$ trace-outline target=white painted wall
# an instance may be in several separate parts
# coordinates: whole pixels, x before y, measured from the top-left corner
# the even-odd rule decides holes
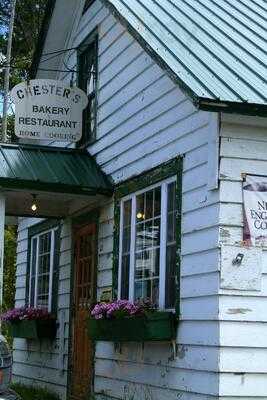
[[[220,290],[219,304],[220,318],[220,395],[222,399],[237,399],[241,400],[252,399],[267,399],[267,368],[266,364],[267,346],[266,330],[267,326],[267,314],[266,310],[267,298],[267,249],[263,249],[263,260],[262,287],[261,291]],[[221,128],[221,154],[220,177],[220,243],[238,245],[242,240],[243,221],[242,210],[242,173],[267,175],[267,122],[265,118],[223,116]]]
[[[83,16],[69,37],[65,47],[77,47],[98,24],[99,32],[99,84],[97,140],[89,149],[103,170],[118,183],[163,163],[180,154],[184,154],[183,191],[181,288],[181,317],[177,337],[178,351],[173,360],[171,344],[124,344],[120,352],[114,350],[113,344],[99,342],[96,347],[95,390],[98,394],[103,392],[120,400],[127,391],[129,396],[137,389],[136,399],[173,400],[178,398],[184,400],[205,400],[217,398],[219,393],[219,323],[218,319],[219,307],[218,293],[219,283],[219,249],[218,245],[219,227],[219,192],[209,189],[216,186],[217,122],[217,114],[197,111],[191,102],[141,48],[137,43],[97,0]],[[99,292],[112,284],[113,218],[113,203],[109,202],[101,211],[99,235],[99,261],[98,286]],[[17,301],[23,301],[25,294],[25,277],[28,222],[24,220],[19,227]],[[29,365],[34,365],[34,351],[27,351],[24,343],[16,341],[14,373],[18,377],[27,376]],[[62,308],[67,309],[70,261],[69,247],[61,256],[65,280]],[[31,368],[32,378],[40,381],[47,380],[52,388],[59,373],[47,365],[41,370],[44,378],[38,379],[37,369]],[[71,69],[76,66],[76,54],[72,51],[64,60]],[[61,78],[68,82],[71,76],[62,74]],[[64,393],[65,375],[60,382]],[[41,359],[48,360],[50,356],[47,352]],[[20,353],[19,346],[24,347]]]
[[[13,350],[13,356],[14,360],[13,369],[13,377],[15,381],[22,382],[26,384],[45,386],[51,390],[56,392],[65,398],[66,392],[68,361],[69,311],[70,274],[71,250],[71,226],[70,221],[65,220],[61,228],[61,234],[59,270],[58,303],[58,320],[60,324],[57,334],[56,340],[53,342],[43,340],[42,343],[34,341],[28,341],[24,339],[14,339]],[[36,221],[36,219],[25,218],[20,220],[18,228],[17,253],[16,289],[15,304],[16,307],[25,306],[27,262],[28,240],[28,227],[41,220]]]

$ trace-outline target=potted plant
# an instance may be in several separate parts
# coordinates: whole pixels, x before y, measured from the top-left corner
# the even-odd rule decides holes
[[[56,321],[55,317],[51,314],[44,308],[21,307],[9,310],[1,315],[1,320],[9,326],[11,335],[16,338],[35,339],[40,339],[45,338],[54,339],[56,335]]]
[[[168,341],[175,338],[176,328],[176,320],[174,314],[171,312],[158,311],[148,303],[132,303],[127,300],[117,300],[112,302],[102,302],[95,305],[92,310],[88,319],[87,329],[89,338],[93,340],[98,340],[118,342],[137,341],[137,342],[154,341]]]

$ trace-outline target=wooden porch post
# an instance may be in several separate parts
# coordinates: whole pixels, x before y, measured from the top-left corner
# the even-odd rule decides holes
[[[3,277],[4,257],[4,240],[5,220],[5,197],[4,195],[0,193],[0,307],[2,307],[3,301]]]

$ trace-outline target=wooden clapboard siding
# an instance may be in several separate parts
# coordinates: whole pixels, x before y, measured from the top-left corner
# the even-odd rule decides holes
[[[66,395],[66,391],[68,368],[68,346],[69,330],[68,326],[69,310],[70,276],[71,248],[71,230],[70,221],[66,220],[61,227],[60,259],[59,270],[58,305],[58,321],[60,324],[57,334],[56,340],[52,343],[44,341],[42,343],[31,341],[28,345],[25,339],[15,339],[13,347],[13,356],[14,360],[13,371],[13,375],[14,381],[22,382],[28,384],[38,384],[58,393],[64,399]],[[21,306],[25,304],[25,296],[28,249],[28,228],[36,223],[36,219],[25,218],[20,220],[18,231],[16,287],[16,306]]]
[[[113,344],[99,342],[96,347],[95,392],[100,393],[104,392],[111,397],[122,399],[124,393],[138,390],[138,400],[150,394],[155,399],[208,400],[218,398],[219,390],[219,326],[218,317],[219,309],[218,294],[219,278],[218,269],[219,251],[218,247],[219,225],[219,191],[208,189],[216,187],[217,160],[216,156],[217,114],[198,112],[191,102],[153,61],[132,37],[97,0],[84,14],[79,21],[75,21],[66,44],[67,48],[77,47],[98,25],[99,41],[99,81],[97,139],[89,150],[103,170],[117,183],[149,170],[179,155],[185,155],[183,166],[183,196],[181,287],[181,319],[177,335],[178,350],[173,360],[173,348],[168,344],[123,344],[121,351],[115,350]],[[98,247],[98,271],[97,284],[99,297],[102,290],[112,286],[112,258],[113,252],[114,206],[112,198],[104,204],[100,212]],[[71,252],[69,230],[61,238],[59,306],[67,311],[69,303]],[[20,277],[18,281],[17,296],[23,298],[23,268],[26,257],[28,220],[22,220],[20,227],[20,236],[18,258],[18,270]],[[22,376],[24,365],[34,366],[38,349],[30,348],[28,354],[22,343],[16,341],[15,360],[15,375]],[[32,369],[32,378],[55,386],[57,371],[53,377],[53,362],[59,352],[55,347],[52,357],[42,369]],[[65,55],[64,63],[70,68],[76,68],[76,53],[72,51]],[[70,83],[71,74],[62,73],[59,78]],[[62,379],[57,381],[59,385],[66,385],[64,370]],[[67,335],[63,348],[67,350]],[[69,330],[66,322],[65,336]]]
[[[168,344],[145,344],[143,349],[140,344],[124,344],[120,352],[114,350],[114,345],[101,342],[97,344],[95,387],[97,393],[105,392],[111,397],[122,398],[124,390],[138,390],[138,398],[142,399],[148,393],[159,399],[176,398],[178,393],[182,399],[204,399],[215,398],[219,392],[218,368],[219,340],[218,309],[218,246],[218,192],[207,190],[210,162],[210,139],[214,133],[211,128],[216,117],[208,113],[197,112],[192,104],[139,46],[120,24],[114,18],[103,13],[104,21],[99,27],[99,83],[97,140],[89,149],[101,167],[117,183],[150,169],[180,154],[186,154],[184,161],[183,188],[183,204],[181,290],[181,322],[179,326],[177,342],[180,346],[176,358],[172,361],[172,347]],[[99,293],[112,285],[113,217],[113,202],[101,209],[99,235],[99,269],[97,282]],[[76,41],[83,40],[86,35],[84,28],[76,36]],[[216,154],[215,144],[212,150]]]
[[[220,290],[219,308],[220,328],[220,394],[223,399],[265,399],[267,395],[267,388],[266,384],[267,376],[266,362],[267,342],[266,338],[267,320],[266,308],[267,294],[267,252],[263,251],[263,260],[262,288],[261,292],[249,291]],[[266,130],[267,124],[266,119],[254,118],[234,118],[223,116],[221,134],[220,203],[220,219],[221,235],[220,240],[224,243],[235,244],[242,240],[243,219],[242,212],[242,184],[241,173],[267,174],[267,141]]]

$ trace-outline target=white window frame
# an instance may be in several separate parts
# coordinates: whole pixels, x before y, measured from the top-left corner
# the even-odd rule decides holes
[[[167,238],[167,206],[168,184],[178,181],[176,175],[130,194],[122,198],[120,202],[120,220],[119,243],[119,257],[118,280],[118,298],[121,299],[121,291],[122,263],[123,223],[124,225],[123,217],[124,203],[129,200],[131,200],[131,213],[130,256],[129,281],[129,300],[134,302],[134,284],[135,262],[135,254],[136,208],[136,197],[141,194],[158,187],[161,187],[161,222],[160,245],[159,279],[159,310],[165,310],[165,297],[166,275],[166,260]]]
[[[38,289],[38,283],[39,261],[39,245],[40,237],[50,232],[51,232],[50,256],[49,284],[48,308],[48,312],[52,312],[52,298],[53,282],[54,266],[55,244],[55,233],[60,228],[56,227],[55,228],[49,229],[41,232],[31,237],[31,243],[30,266],[29,287],[28,294],[29,302],[29,306],[37,307]],[[33,243],[34,239],[37,239],[36,248],[35,272],[35,277],[34,300],[34,304],[31,304],[32,279],[33,255],[34,257],[33,250]]]

